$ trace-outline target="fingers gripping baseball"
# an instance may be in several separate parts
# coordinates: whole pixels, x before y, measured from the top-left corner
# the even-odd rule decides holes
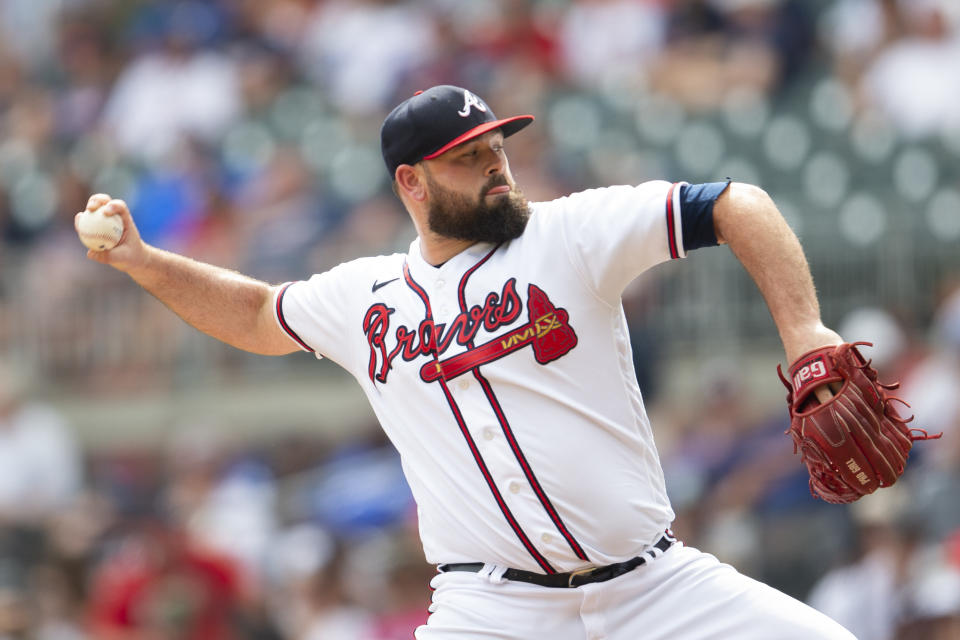
[[[143,259],[145,248],[128,207],[123,200],[111,198],[108,194],[95,194],[89,198],[85,210],[75,215],[75,227],[83,243],[89,247],[87,257],[94,261],[113,266],[121,270],[126,270]],[[103,243],[91,242],[90,238],[91,232],[95,234],[102,232],[104,239]],[[109,236],[118,229],[115,218],[119,218],[121,231],[118,238]]]
[[[85,210],[90,212],[94,211],[107,204],[112,199],[109,195],[101,193],[92,195],[89,199]]]

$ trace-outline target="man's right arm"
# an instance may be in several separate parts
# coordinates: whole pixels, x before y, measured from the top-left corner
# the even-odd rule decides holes
[[[298,347],[276,322],[273,309],[275,287],[230,270],[199,262],[186,257],[153,247],[142,241],[126,204],[102,193],[90,197],[86,210],[92,211],[106,205],[107,215],[119,215],[123,219],[124,231],[120,242],[112,250],[87,252],[89,258],[127,273],[131,278],[192,326],[215,338],[240,349],[264,355],[280,355],[297,351]]]

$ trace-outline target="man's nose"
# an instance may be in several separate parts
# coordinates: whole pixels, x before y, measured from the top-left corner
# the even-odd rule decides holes
[[[505,163],[504,159],[501,154],[496,153],[492,150],[487,151],[490,157],[486,169],[486,175],[491,176],[503,172]]]

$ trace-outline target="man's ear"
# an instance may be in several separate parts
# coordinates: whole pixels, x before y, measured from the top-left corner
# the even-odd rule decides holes
[[[395,176],[395,182],[398,192],[413,200],[419,202],[425,201],[427,197],[427,191],[424,173],[415,166],[403,164],[396,169]]]

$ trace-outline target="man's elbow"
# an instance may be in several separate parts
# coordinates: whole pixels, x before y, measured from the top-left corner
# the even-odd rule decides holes
[[[723,245],[728,242],[732,225],[745,224],[751,218],[756,216],[779,215],[777,208],[769,194],[761,187],[748,183],[732,182],[717,199],[714,206],[714,226],[718,242]]]
[[[756,185],[746,183],[732,182],[726,192],[743,203],[757,205],[772,205],[772,199],[764,189]]]

